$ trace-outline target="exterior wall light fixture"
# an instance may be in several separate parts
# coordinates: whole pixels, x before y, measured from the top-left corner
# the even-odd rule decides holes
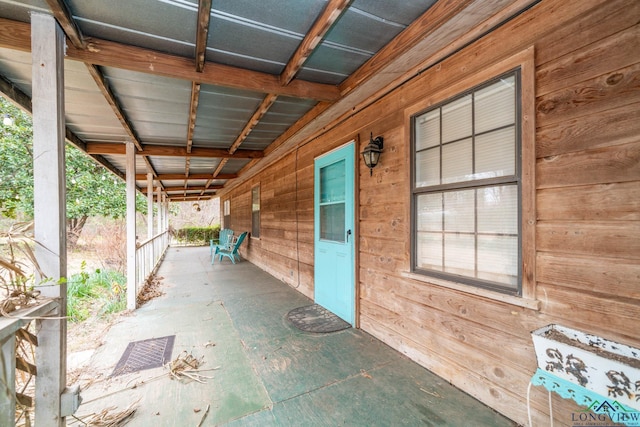
[[[371,132],[370,140],[369,144],[366,146],[361,154],[362,154],[365,165],[369,168],[370,172],[370,176],[372,176],[372,171],[374,167],[378,164],[379,158],[383,148],[383,137],[379,136],[374,139]]]

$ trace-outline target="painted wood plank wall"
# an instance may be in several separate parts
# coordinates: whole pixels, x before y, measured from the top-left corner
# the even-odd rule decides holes
[[[249,260],[312,298],[313,294],[313,158],[358,136],[360,152],[368,140],[370,131],[385,138],[385,150],[372,178],[359,160],[359,225],[358,246],[360,327],[520,424],[527,423],[526,390],[536,366],[530,331],[554,322],[636,346],[640,346],[640,28],[640,2],[622,0],[544,1],[403,85],[346,120],[341,121],[230,193],[234,229],[251,229],[250,195],[252,186],[261,183],[261,239],[251,239],[242,252]],[[536,294],[541,306],[538,311],[418,281],[405,274],[410,268],[409,132],[404,110],[474,74],[531,46],[535,48],[536,86],[536,198]],[[549,425],[546,391],[533,389],[531,405],[535,425]],[[574,404],[554,396],[555,425],[570,425]]]

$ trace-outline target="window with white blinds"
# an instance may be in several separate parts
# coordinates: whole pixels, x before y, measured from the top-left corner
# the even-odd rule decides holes
[[[223,203],[223,227],[221,228],[231,228],[231,219],[230,204],[230,200],[224,200]]]
[[[260,238],[260,186],[252,187],[252,203],[251,207],[252,213],[252,227],[251,238]]]
[[[520,171],[519,162],[520,144],[519,71],[513,71],[412,117],[413,175],[413,271],[513,294],[520,294],[521,259],[520,248]]]

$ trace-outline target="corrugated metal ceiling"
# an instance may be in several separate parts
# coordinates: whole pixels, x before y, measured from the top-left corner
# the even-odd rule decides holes
[[[263,151],[321,101],[312,93],[323,93],[322,85],[327,88],[325,96],[335,101],[336,88],[434,4],[436,0],[405,0],[398,2],[355,0],[350,3],[332,0],[213,0],[210,12],[206,42],[203,79],[187,78],[185,71],[176,72],[174,77],[159,75],[140,66],[138,70],[112,58],[97,60],[94,73],[80,61],[65,60],[66,115],[67,126],[91,152],[92,143],[107,143],[119,148],[99,153],[116,169],[124,173],[123,143],[133,134],[148,155],[137,160],[138,174],[152,173],[157,176],[156,185],[171,189],[184,180],[162,179],[170,174],[197,175],[208,174],[211,178],[187,180],[188,187],[222,186],[228,181],[217,176],[239,176],[248,165],[256,164],[245,154],[250,150]],[[77,25],[80,37],[89,42],[117,42],[134,55],[150,51],[167,54],[176,64],[184,57],[196,64],[199,13],[197,0],[63,0],[70,13],[66,18]],[[295,55],[306,35],[327,8],[337,8],[337,21],[327,24],[328,31],[319,33],[322,42],[303,56],[300,67],[295,69],[293,83],[281,85],[289,94],[272,92],[262,81],[277,80]],[[0,40],[0,75],[29,97],[31,92],[30,55],[22,46],[9,46],[6,40]],[[0,0],[0,15],[10,26],[29,22],[31,12],[52,12],[45,1]],[[125,128],[96,81],[96,73],[114,95],[112,101],[132,128]],[[218,85],[206,71],[217,64],[233,67]],[[191,149],[221,149],[229,152],[223,157],[211,155],[189,156]],[[235,70],[251,70],[245,89],[242,83],[233,81]],[[170,154],[147,150],[154,147],[174,147],[183,151]],[[194,116],[189,112],[193,100],[197,100]],[[202,190],[199,194],[210,198],[211,192]],[[349,3],[340,15],[341,3]],[[269,101],[269,93],[279,96]],[[264,84],[265,91],[256,90]]]

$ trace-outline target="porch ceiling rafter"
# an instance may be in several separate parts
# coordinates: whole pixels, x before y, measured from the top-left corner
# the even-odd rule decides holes
[[[167,199],[171,202],[176,202],[195,201],[199,201],[210,200],[213,196],[214,194],[210,195],[206,195],[186,196],[168,196]]]
[[[73,18],[64,0],[46,0],[53,14],[65,33],[67,37],[76,48],[83,49],[87,47],[83,36],[79,28]]]
[[[319,102],[293,125],[280,135],[266,148],[264,159],[258,163],[250,162],[239,170],[238,174],[245,180],[264,170],[299,145],[311,141],[319,135],[328,131],[327,125],[331,123],[339,124],[349,117],[367,108],[385,95],[430,67],[522,13],[541,0],[510,0],[502,4],[481,0],[461,0],[457,2],[438,1],[420,16],[339,85],[340,99],[334,102]],[[223,194],[245,181],[240,180],[224,187]],[[458,27],[453,27],[452,21],[459,22]]]
[[[28,95],[27,95],[1,75],[0,78],[0,92],[14,103],[20,108],[30,114],[32,114],[32,102]],[[124,174],[119,170],[105,158],[101,155],[96,154],[92,155],[86,152],[86,143],[67,127],[65,129],[65,134],[66,140],[77,148],[86,153],[95,161],[120,178],[124,179]]]
[[[180,180],[185,178],[183,174],[160,174],[155,177],[156,180]],[[207,173],[199,173],[197,174],[190,174],[189,177],[191,179],[198,180],[206,180],[211,178],[211,174]],[[233,173],[226,174],[220,174],[215,178],[222,180],[234,179],[238,177],[238,175]],[[141,180],[146,180],[146,174],[136,174],[136,180],[143,181]]]
[[[336,101],[340,96],[338,86],[295,79],[286,86],[280,85],[279,76],[216,63],[208,63],[201,73],[196,71],[193,64],[193,59],[169,54],[154,50],[100,39],[92,37],[86,38],[87,48],[82,50],[70,45],[67,50],[67,58],[91,64],[119,68],[127,70],[214,85],[265,93],[272,93],[299,98],[312,99],[320,101]],[[0,17],[0,47],[30,52],[30,24],[7,19]]]
[[[238,150],[231,155],[228,150],[224,149],[197,147],[192,148],[191,152],[187,153],[186,147],[163,145],[152,145],[148,144],[142,146],[142,150],[135,153],[140,156],[184,157],[188,154],[193,157],[208,158],[229,158],[252,159],[258,159],[263,157],[263,152],[259,150]],[[125,155],[125,147],[123,144],[103,143],[86,143],[87,153],[91,154],[114,155]]]
[[[133,127],[125,114],[118,101],[109,87],[102,73],[97,66],[91,64],[85,63],[88,70],[104,97],[111,107],[118,119],[138,150],[142,149],[139,139],[133,129]],[[55,17],[73,46],[79,49],[86,49],[87,47],[84,36],[72,16],[64,0],[46,0]],[[147,157],[144,160],[148,171],[156,177],[157,173]]]
[[[204,70],[206,55],[206,51],[212,2],[211,0],[199,0],[197,22],[195,40],[196,38],[195,57],[195,70],[200,73]],[[201,86],[198,82],[192,81],[191,88],[190,106],[187,129],[187,153],[190,153],[193,142],[193,136],[197,115],[197,110]],[[188,184],[187,179],[190,173],[190,156],[185,157],[185,188]]]
[[[319,44],[333,25],[345,11],[352,0],[330,0],[322,13],[316,20],[288,62],[280,76],[280,81],[282,85],[286,85],[290,83]]]
[[[191,89],[190,103],[187,130],[187,135],[186,148],[187,156],[185,159],[185,172],[184,176],[185,178],[189,177],[190,171],[190,158],[189,154],[191,153],[193,142],[193,136],[197,115],[197,109],[199,100],[201,85],[195,82],[192,82]]]
[[[210,18],[211,14],[212,0],[199,0],[198,9],[198,19],[196,33],[195,68],[197,72],[202,72],[204,69],[206,58],[207,37],[208,35]]]
[[[352,0],[330,0],[320,16],[316,20],[286,65],[279,77],[280,83],[284,86],[288,85],[299,71],[336,21],[345,11]],[[268,93],[231,146],[229,151],[232,155],[246,139],[253,129],[261,120],[275,102],[279,94],[273,93]],[[223,159],[214,172],[213,176],[205,183],[205,188],[208,188],[213,179],[217,178],[220,173],[227,162],[227,159]],[[252,166],[256,163],[253,161],[248,165]]]
[[[211,186],[207,188],[203,186],[191,186],[185,187],[181,186],[177,187],[165,187],[164,190],[168,194],[171,192],[197,191],[203,191],[210,190],[212,194],[216,192],[214,190],[223,188],[222,184],[215,186]],[[146,187],[141,188],[141,192],[146,194],[148,191]]]

